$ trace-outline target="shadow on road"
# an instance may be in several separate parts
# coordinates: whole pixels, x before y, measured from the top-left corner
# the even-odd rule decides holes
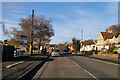
[[[50,56],[48,55],[34,55],[30,56],[25,56],[15,57],[11,60],[7,61],[2,61],[5,62],[10,62],[13,61],[11,62],[16,61],[42,61],[46,59],[46,58]]]
[[[54,61],[54,59],[52,58],[50,58],[46,61],[51,62],[49,61]]]

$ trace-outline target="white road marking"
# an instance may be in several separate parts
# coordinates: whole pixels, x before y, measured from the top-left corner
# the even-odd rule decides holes
[[[92,77],[97,80],[100,80],[97,78],[92,74],[85,69],[83,70],[90,75]]]
[[[8,68],[9,68],[16,65],[21,63],[25,61],[21,61],[7,66],[5,67]]]
[[[118,64],[105,61],[94,59],[86,57],[81,56],[83,57],[81,58],[85,58],[97,61],[102,62],[109,64],[113,64],[112,65],[120,66],[120,65],[118,65]]]
[[[38,77],[39,79],[39,77],[44,69],[45,69],[48,64],[48,62],[46,62],[40,69],[39,71],[38,69],[38,71],[32,79],[33,80],[37,80]]]
[[[30,69],[17,78],[16,80],[18,80],[31,71],[34,67],[38,65],[40,63],[38,63],[35,65]],[[38,61],[37,60],[37,62],[38,62]]]
[[[92,77],[97,80],[100,80],[97,78],[92,74],[82,67],[87,74],[88,74]],[[80,65],[73,61],[73,62],[76,66],[80,67]]]
[[[22,63],[26,60],[24,60],[24,61],[19,61],[21,62],[14,63],[10,65],[6,66],[6,68],[9,68],[18,64]],[[25,59],[28,60],[30,60],[32,58],[28,59]]]
[[[73,60],[73,62],[76,66],[80,66],[75,62]]]

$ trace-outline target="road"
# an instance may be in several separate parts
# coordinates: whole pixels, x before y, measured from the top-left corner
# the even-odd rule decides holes
[[[105,79],[110,80],[119,80],[117,79],[118,77],[118,65],[116,64],[103,61],[98,60],[85,57],[81,56],[70,56],[66,57],[50,57],[49,61],[47,62],[45,67],[41,67],[43,68],[42,72],[37,73],[35,78],[35,79],[42,78],[40,79],[44,78],[42,79],[49,78],[73,78],[89,80],[91,79],[92,80],[104,80],[102,79],[107,80]]]
[[[17,61],[13,61],[3,62],[2,67],[3,65],[2,74],[2,79],[5,80],[9,80],[7,79],[13,80],[18,79],[27,74],[28,72],[29,74],[29,70],[30,71],[38,65],[40,65],[44,60],[45,62],[45,59],[49,56],[29,56],[31,57],[24,59],[25,58],[21,59],[19,59],[19,58],[15,60]]]

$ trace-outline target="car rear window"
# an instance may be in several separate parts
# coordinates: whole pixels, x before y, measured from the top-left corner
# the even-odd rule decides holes
[[[60,50],[53,50],[53,52],[60,52]]]

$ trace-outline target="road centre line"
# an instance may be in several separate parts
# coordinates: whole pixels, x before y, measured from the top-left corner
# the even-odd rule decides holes
[[[120,66],[120,65],[119,65],[115,63],[108,62],[100,60],[90,58],[81,56],[83,58],[85,58],[97,61],[102,62],[109,64],[116,65],[116,66]]]
[[[97,80],[100,80],[97,78],[92,74],[85,69],[83,70],[90,75],[92,77]]]
[[[73,62],[76,66],[80,66],[75,62],[73,60]]]
[[[97,80],[100,80],[98,79],[92,74],[82,67],[86,73],[90,75],[92,77]],[[80,65],[73,61],[74,64],[79,67]]]

